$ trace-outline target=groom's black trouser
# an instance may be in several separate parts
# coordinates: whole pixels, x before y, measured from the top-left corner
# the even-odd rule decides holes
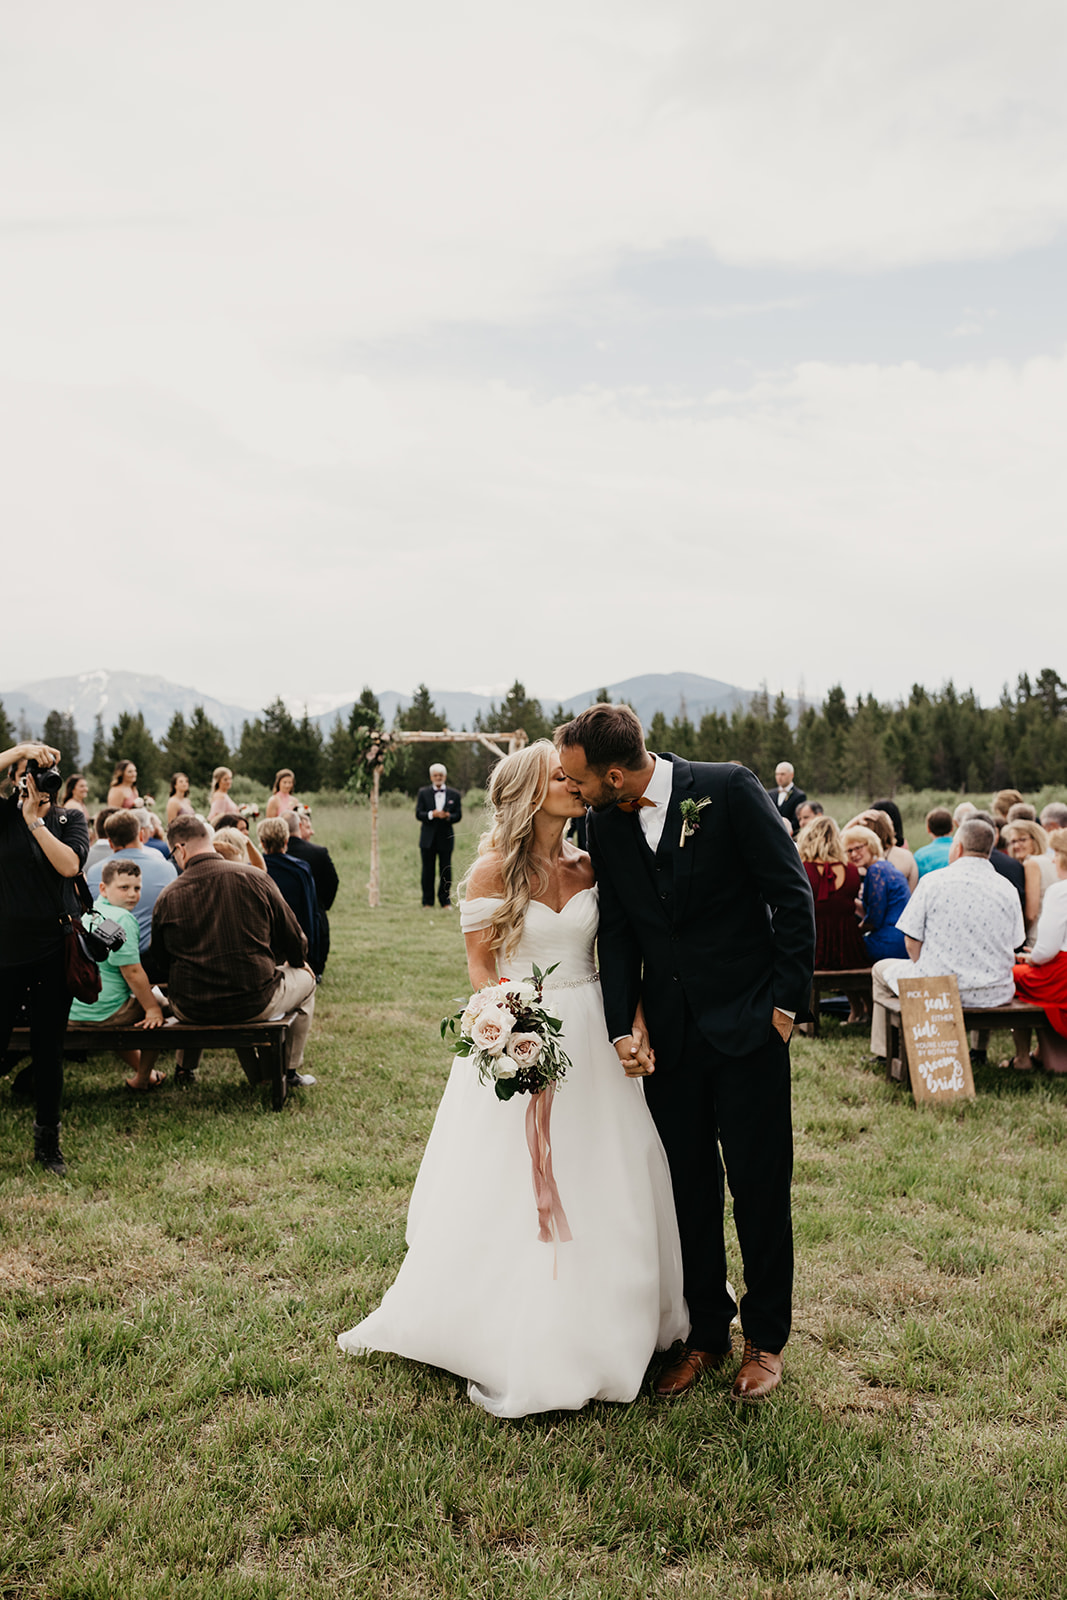
[[[788,1047],[774,1029],[766,1045],[744,1057],[725,1056],[706,1041],[687,1007],[683,1047],[678,1060],[658,1061],[655,1074],[645,1079],[646,1098],[669,1158],[680,1235],[686,1296],[691,1322],[690,1344],[697,1349],[723,1351],[730,1345],[729,1328],[736,1307],[728,1292],[724,1226],[723,1162],[734,1205],[734,1220],[742,1255],[745,1289],[740,1305],[743,1334],[764,1350],[779,1352],[788,1340],[791,1324],[793,1253],[790,1192],[793,1154]]]

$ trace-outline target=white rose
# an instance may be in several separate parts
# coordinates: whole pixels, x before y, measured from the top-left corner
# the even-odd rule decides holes
[[[471,1037],[473,1024],[477,1017],[490,1001],[490,993],[484,990],[480,990],[471,996],[462,1014],[460,1026],[461,1034],[466,1037]]]
[[[506,1053],[520,1067],[529,1068],[535,1065],[540,1056],[543,1046],[541,1036],[531,1033],[513,1033],[507,1042]]]
[[[496,1059],[493,1070],[496,1079],[506,1079],[514,1077],[517,1071],[517,1066],[508,1058],[507,1054],[502,1054]]]
[[[477,1048],[493,1056],[498,1056],[503,1052],[514,1026],[514,1018],[506,1007],[496,1004],[487,1004],[476,1018],[472,1026],[470,1038]]]

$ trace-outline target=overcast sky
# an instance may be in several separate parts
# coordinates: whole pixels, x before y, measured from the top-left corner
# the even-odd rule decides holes
[[[990,701],[1020,670],[1067,669],[1063,640],[1067,319],[1067,12],[1059,0],[899,0],[893,5],[777,0],[392,0],[60,1],[6,9],[0,29],[0,406],[5,577],[0,684],[102,667],[151,671],[255,707],[278,693],[324,706],[360,690],[502,686],[516,677],[549,699],[643,672],[686,671],[818,697],[833,682],[890,698],[952,677]]]

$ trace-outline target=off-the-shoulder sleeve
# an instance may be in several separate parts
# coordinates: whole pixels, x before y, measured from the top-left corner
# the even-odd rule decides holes
[[[501,897],[476,897],[463,900],[460,909],[461,914],[460,921],[461,930],[464,934],[481,930],[489,926],[494,908],[501,904]]]

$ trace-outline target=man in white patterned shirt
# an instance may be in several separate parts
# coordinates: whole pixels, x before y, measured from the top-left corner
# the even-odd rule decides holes
[[[924,875],[896,924],[905,936],[908,957],[881,960],[872,967],[873,1010],[871,1044],[874,1055],[886,1056],[886,998],[899,995],[900,978],[956,975],[963,1007],[995,1007],[1009,1002],[1014,994],[1014,951],[1024,943],[1025,931],[1018,895],[1009,882],[996,873],[989,858],[995,836],[991,825],[973,818],[962,822],[953,844],[948,868]]]

